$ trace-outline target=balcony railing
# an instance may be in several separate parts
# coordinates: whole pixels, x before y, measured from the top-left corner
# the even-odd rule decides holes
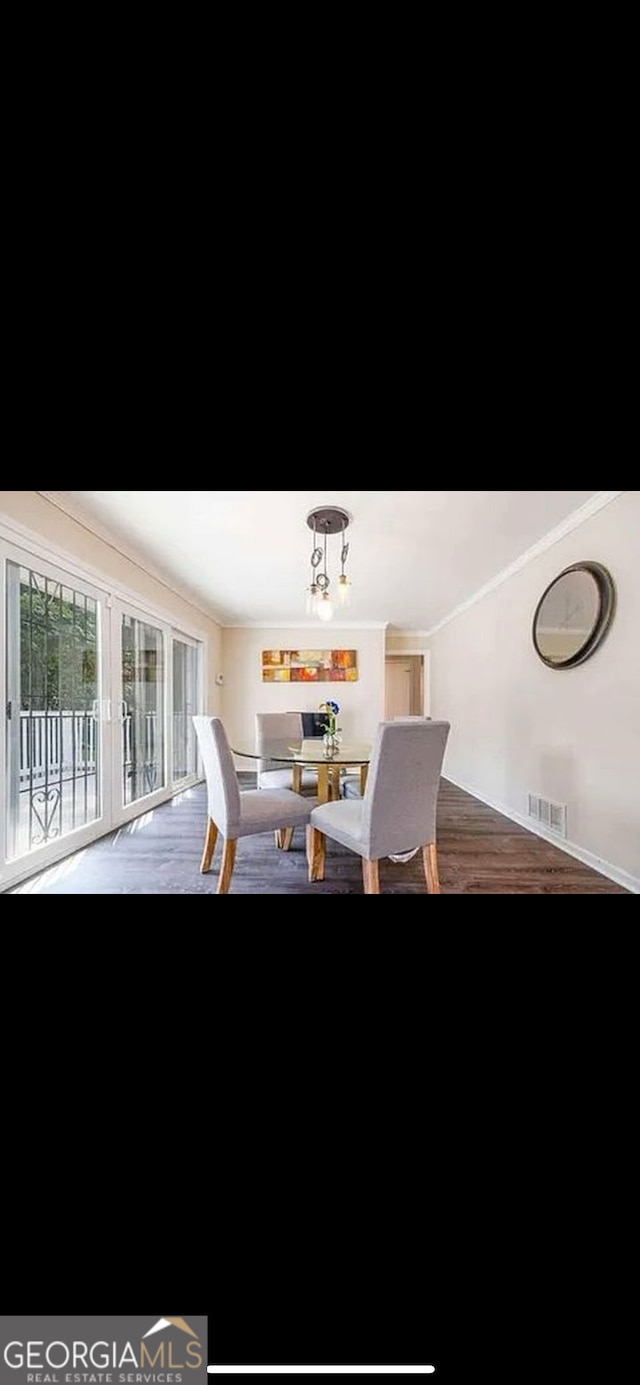
[[[64,780],[96,773],[96,718],[92,712],[63,711],[46,712],[20,712],[20,742],[19,777],[21,789],[48,781]]]
[[[18,782],[14,781],[18,850],[22,852],[94,820],[100,813],[100,798],[98,789],[99,729],[96,709],[85,711],[20,712]],[[153,792],[164,784],[161,724],[156,712],[136,716],[127,713],[122,719],[122,801],[125,806]],[[173,731],[173,781],[192,773],[196,766],[192,750],[193,733],[190,713],[175,713]]]

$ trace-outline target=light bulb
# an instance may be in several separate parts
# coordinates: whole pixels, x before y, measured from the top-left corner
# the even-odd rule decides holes
[[[338,578],[338,596],[341,607],[349,604],[350,598],[350,588],[351,584],[347,576],[343,573]]]
[[[319,588],[315,581],[313,581],[307,589],[306,610],[306,614],[310,616],[315,615],[317,602],[319,598],[320,592]]]
[[[333,616],[333,608],[331,600],[327,592],[323,592],[317,606],[317,614],[319,619],[324,622],[330,621]]]

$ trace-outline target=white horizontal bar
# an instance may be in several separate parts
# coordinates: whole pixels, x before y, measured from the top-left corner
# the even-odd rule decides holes
[[[282,1374],[291,1373],[300,1374],[305,1373],[328,1374],[336,1373],[345,1374],[428,1374],[435,1373],[435,1367],[431,1365],[417,1366],[412,1365],[390,1366],[341,1365],[323,1366],[272,1365],[262,1366],[230,1366],[208,1365],[208,1372],[214,1374],[267,1374],[271,1373]]]

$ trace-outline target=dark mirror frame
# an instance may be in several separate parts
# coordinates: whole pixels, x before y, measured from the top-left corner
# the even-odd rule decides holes
[[[536,608],[532,625],[532,635],[534,647],[538,656],[547,667],[560,670],[576,667],[586,661],[595,651],[604,639],[611,625],[615,611],[616,600],[614,583],[610,573],[603,565],[592,561],[586,561],[571,565],[556,576],[543,593]],[[599,600],[599,608],[596,618],[586,639],[580,648],[569,658],[559,661],[548,658],[541,650],[538,643],[538,618],[543,604],[552,588],[568,574],[573,572],[585,572],[592,576],[597,585]]]

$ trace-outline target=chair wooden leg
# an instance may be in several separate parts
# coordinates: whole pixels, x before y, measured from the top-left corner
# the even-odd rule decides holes
[[[203,855],[200,868],[201,873],[206,873],[209,871],[218,835],[218,828],[210,818],[208,824]]]
[[[441,892],[438,869],[437,846],[433,843],[422,847],[425,877],[427,886],[427,892],[430,894],[440,894]]]
[[[308,875],[308,882],[323,881],[325,875],[326,841],[325,835],[311,825],[307,827],[307,855],[309,868]]]
[[[223,856],[218,883],[217,894],[223,894],[228,892],[235,862],[237,843],[237,839],[226,839],[224,843]]]
[[[281,830],[282,842],[282,850],[287,852],[290,848],[292,843],[294,828],[291,827]]]
[[[380,894],[379,871],[379,861],[362,858],[364,891],[365,894]]]
[[[276,829],[274,835],[276,849],[282,849],[283,841],[283,829]]]

